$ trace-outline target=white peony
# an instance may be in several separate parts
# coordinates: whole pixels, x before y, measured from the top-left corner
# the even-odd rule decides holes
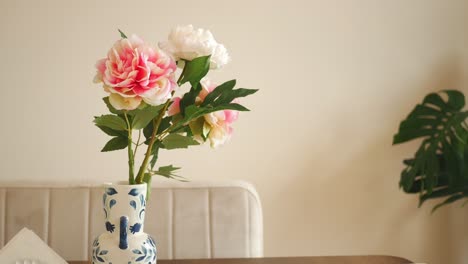
[[[226,48],[215,40],[212,34],[209,30],[201,29],[202,28],[196,29],[191,25],[179,26],[171,30],[168,39],[168,41],[159,43],[159,47],[173,56],[176,61],[180,59],[188,60],[192,60],[197,57],[211,55],[210,62],[210,68],[215,69],[219,68],[228,63],[230,60],[229,54],[227,52]]]

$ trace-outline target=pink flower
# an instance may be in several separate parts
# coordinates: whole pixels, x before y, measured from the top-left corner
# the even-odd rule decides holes
[[[107,57],[98,61],[96,65],[97,71],[95,81],[99,83],[102,82],[105,90],[113,95],[110,101],[115,108],[120,109],[132,110],[139,106],[141,100],[151,105],[158,105],[163,103],[171,97],[171,93],[176,86],[175,77],[176,64],[173,59],[161,50],[157,48],[153,48],[135,35],[130,36],[132,37],[118,40],[109,51]]]
[[[175,115],[179,113],[180,113],[180,102],[181,98],[179,97],[174,97],[173,100],[173,102],[168,109],[168,115],[171,116]]]
[[[202,89],[197,97],[197,101],[201,102],[200,103],[204,101],[207,95],[213,91],[217,86],[218,85],[214,83],[210,80],[206,78],[205,78],[201,81]]]
[[[233,132],[232,124],[237,120],[239,112],[234,110],[220,110],[222,111],[213,112],[205,115],[199,119],[191,122],[190,125],[194,134],[194,138],[200,142],[204,142],[203,138],[209,139],[211,147],[216,148],[225,143],[229,140]],[[205,79],[201,81],[202,89],[196,99],[196,104],[200,104],[205,100],[206,96],[214,90],[218,86],[209,80]],[[180,113],[180,97],[174,97],[172,105],[168,108],[168,115],[172,116]],[[202,132],[204,136],[202,137]]]
[[[203,133],[208,133],[206,135],[210,142],[211,147],[216,148],[225,143],[229,140],[233,132],[232,123],[237,120],[239,112],[234,110],[222,110],[216,112],[210,113],[203,116],[205,122],[203,126]],[[202,89],[199,94],[196,100],[201,103],[205,100],[206,96],[214,90],[217,86],[216,84],[207,79],[201,81]]]
[[[216,148],[225,143],[229,140],[233,132],[232,123],[237,119],[238,115],[238,111],[230,110],[223,110],[221,111],[215,112],[205,115],[204,114],[205,123],[205,127],[208,126],[208,129],[204,128],[204,130],[209,130],[207,137],[209,139],[211,147]]]

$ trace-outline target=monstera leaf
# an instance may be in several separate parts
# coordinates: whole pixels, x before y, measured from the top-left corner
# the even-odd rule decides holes
[[[468,116],[468,112],[462,110],[465,105],[465,97],[461,92],[454,90],[449,90],[439,93],[431,93],[426,96],[421,104],[417,105],[405,120],[401,122],[398,133],[394,136],[393,144],[398,144],[421,138],[422,142],[414,157],[403,162],[407,166],[401,173],[400,186],[406,193],[420,193],[420,204],[429,199],[444,197],[448,197],[445,201],[435,207],[436,209],[445,204],[451,203],[468,196],[468,147],[467,143],[468,135],[468,125],[464,122]]]

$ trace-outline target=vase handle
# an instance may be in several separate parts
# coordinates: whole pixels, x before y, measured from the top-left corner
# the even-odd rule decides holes
[[[127,232],[128,224],[128,220],[129,220],[127,216],[121,216],[120,219],[120,231],[119,244],[119,248],[123,250],[128,248]]]

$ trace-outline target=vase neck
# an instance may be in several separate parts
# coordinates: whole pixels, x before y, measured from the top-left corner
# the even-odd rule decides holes
[[[123,231],[127,231],[129,236],[143,232],[146,203],[146,184],[142,184],[140,185],[111,185],[105,187],[103,195],[103,204],[105,216],[105,225],[107,232],[117,236]],[[127,224],[128,230],[120,230],[121,226],[121,219],[124,217],[128,219]]]

